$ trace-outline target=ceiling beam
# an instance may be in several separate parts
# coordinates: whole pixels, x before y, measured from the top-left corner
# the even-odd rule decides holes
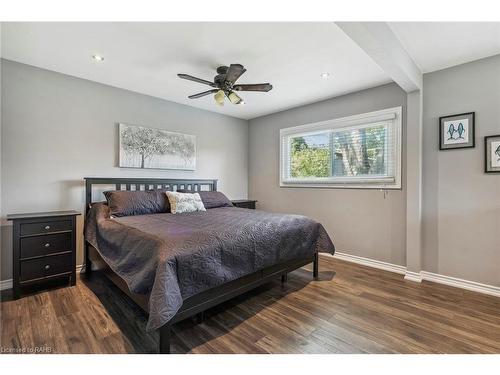
[[[422,88],[423,82],[421,70],[413,60],[388,24],[384,22],[338,22],[337,25],[375,61],[401,88],[407,92],[406,119],[407,139],[413,140],[406,143],[406,199],[407,203],[406,222],[406,259],[407,273],[404,279],[420,282],[421,278],[420,272],[422,268],[422,137]]]
[[[407,92],[411,92],[422,89],[422,73],[420,69],[408,53],[398,38],[390,27],[386,22],[336,22],[337,25],[361,48],[403,89]]]

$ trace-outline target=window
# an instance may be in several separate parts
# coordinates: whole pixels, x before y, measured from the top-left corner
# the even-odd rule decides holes
[[[281,145],[280,176],[280,186],[342,187],[351,188],[378,188],[397,189],[401,188],[401,145],[402,127],[401,123],[402,107],[397,107],[374,112],[317,123],[304,125],[280,130]]]

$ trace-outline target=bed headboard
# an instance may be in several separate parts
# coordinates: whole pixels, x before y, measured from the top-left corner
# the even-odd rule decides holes
[[[115,190],[128,190],[130,191],[145,190],[164,189],[173,191],[183,189],[198,191],[204,190],[207,191],[217,191],[217,179],[173,179],[151,178],[99,178],[85,177],[85,181],[86,213],[93,202],[92,199],[92,195],[93,187],[99,185],[114,185]]]

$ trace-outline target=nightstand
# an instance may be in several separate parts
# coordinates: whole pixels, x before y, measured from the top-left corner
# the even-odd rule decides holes
[[[255,209],[256,207],[256,200],[231,200],[232,204],[236,207],[242,208]]]
[[[81,214],[76,211],[55,211],[53,212],[45,212],[7,215],[7,220],[13,220],[13,295],[15,299],[19,298],[22,288],[28,285],[32,286],[53,279],[67,277],[70,285],[75,285],[76,281],[76,216]]]

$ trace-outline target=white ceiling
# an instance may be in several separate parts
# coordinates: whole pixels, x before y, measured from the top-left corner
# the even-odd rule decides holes
[[[350,39],[333,23],[4,23],[2,35],[2,54],[4,58],[94,81],[241,118],[248,119],[389,82],[390,78]],[[260,83],[269,82],[275,87],[268,93],[241,92],[246,104],[238,107],[227,103],[222,108],[216,105],[212,96],[191,100],[187,96],[210,88],[201,84],[179,79],[176,73],[185,73],[209,80],[214,79],[216,66],[239,62],[248,69],[238,83]],[[97,53],[106,59],[99,64],[90,57]],[[331,76],[326,79],[320,77],[321,72],[330,72]]]
[[[500,22],[484,22],[395,22],[389,24],[416,63],[424,73],[430,72],[472,61],[494,55],[500,54]]]
[[[11,60],[118,87],[239,118],[248,119],[374,86],[390,82],[390,77],[334,23],[201,23],[2,23],[2,57]],[[430,72],[500,53],[500,23],[462,23],[396,22],[389,24],[404,46],[423,72]],[[241,62],[248,70],[237,83],[270,83],[275,87],[268,93],[241,92],[246,104],[237,106],[226,103],[224,107],[216,106],[212,96],[191,100],[186,96],[208,90],[208,86],[179,79],[176,73],[186,73],[212,81],[217,66]],[[90,57],[95,54],[103,55],[106,61],[98,63]],[[320,77],[321,72],[330,72],[331,76],[326,79]]]

